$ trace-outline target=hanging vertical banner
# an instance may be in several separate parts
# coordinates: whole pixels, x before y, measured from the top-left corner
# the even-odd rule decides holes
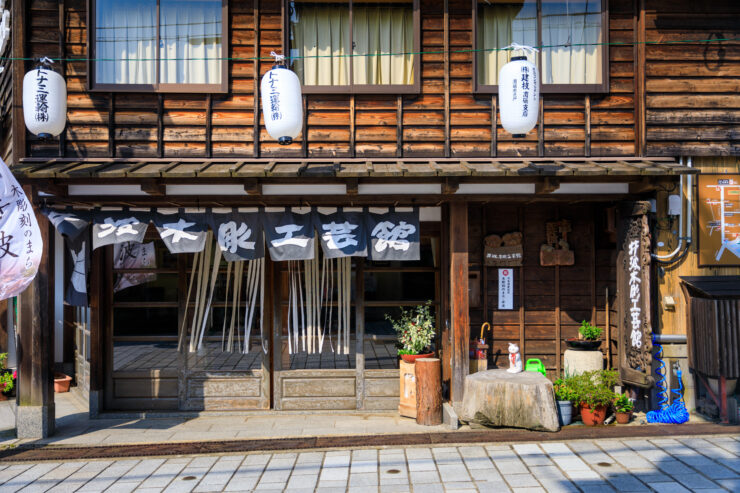
[[[419,208],[415,206],[411,212],[397,212],[393,207],[385,214],[369,213],[366,217],[366,229],[370,245],[369,257],[373,260],[380,261],[411,261],[420,259],[420,237]]]
[[[129,241],[133,241],[139,243],[143,242],[145,234],[149,224],[151,216],[150,212],[140,211],[130,211],[126,210],[116,211],[108,211],[98,210],[93,213],[92,245],[93,249],[108,245]]]
[[[323,214],[317,209],[314,216],[314,226],[318,232],[324,254],[328,258],[335,258],[353,256],[367,256],[367,243],[364,216],[362,212],[349,212],[339,209],[336,213]]]
[[[66,250],[66,254],[68,261],[65,270],[65,284],[64,301],[71,306],[88,306],[88,294],[87,283],[90,266],[90,240],[89,229],[85,228],[83,232],[77,235],[73,238],[69,237],[65,237]]]
[[[81,211],[70,208],[62,210],[58,209],[44,208],[42,212],[64,238],[65,252],[67,263],[64,273],[65,284],[64,301],[71,306],[88,306],[88,297],[87,282],[90,264],[90,227],[91,213],[87,211]]]
[[[38,224],[30,202],[17,181],[5,164],[0,158],[0,300],[16,296],[22,292],[31,282],[37,273],[43,250],[43,244]]]
[[[226,261],[252,260],[264,257],[264,247],[263,230],[259,212],[239,212],[235,209],[227,212],[219,212],[213,211],[210,217],[210,225],[217,239],[218,244]]]
[[[158,209],[154,215],[154,223],[161,237],[171,254],[201,252],[205,247],[208,225],[208,218],[206,212],[191,212],[180,209]]]
[[[265,235],[271,259],[275,261],[296,260],[309,260],[314,258],[314,230],[311,212],[300,214],[287,209],[283,212],[265,212],[263,222]]]
[[[114,269],[156,269],[155,242],[143,243],[126,242],[114,244],[114,252],[113,265]],[[137,273],[119,273],[115,282],[113,289],[114,293],[120,291],[126,288],[154,281],[157,277],[156,273],[139,272]]]
[[[513,297],[514,271],[510,268],[502,268],[498,270],[499,279],[498,286],[498,310],[513,310]]]

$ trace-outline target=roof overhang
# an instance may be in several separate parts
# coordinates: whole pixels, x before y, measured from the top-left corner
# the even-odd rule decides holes
[[[401,159],[375,158],[359,159],[276,159],[116,158],[24,158],[13,170],[20,181],[31,184],[48,200],[63,202],[114,202],[126,199],[127,203],[143,205],[156,200],[185,205],[193,201],[219,199],[224,205],[249,199],[267,203],[275,203],[296,200],[316,203],[335,201],[337,196],[356,197],[366,202],[387,201],[439,202],[440,195],[450,199],[486,200],[492,196],[522,199],[532,195],[556,200],[571,196],[591,200],[623,197],[629,194],[649,193],[666,181],[676,181],[680,175],[698,172],[670,158],[626,158],[477,158],[455,159],[425,158]]]

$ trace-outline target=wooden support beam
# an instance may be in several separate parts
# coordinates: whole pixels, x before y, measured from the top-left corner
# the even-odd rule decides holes
[[[140,183],[140,187],[142,191],[150,195],[155,196],[166,196],[166,187],[164,183],[160,180],[156,179],[145,179]]]
[[[26,64],[24,60],[26,53],[26,44],[27,10],[31,7],[28,2],[14,0],[11,4],[11,27],[12,55],[13,59],[12,64],[12,95],[13,99],[12,112],[12,142],[13,164],[18,165],[21,159],[26,157],[26,132],[23,108],[23,80],[26,70]]]
[[[468,348],[470,335],[469,320],[468,275],[468,209],[467,202],[451,202],[450,207],[450,290],[452,340],[451,349],[451,399],[454,405],[462,404],[465,378],[469,371],[469,359]]]
[[[53,434],[55,429],[54,380],[54,333],[53,324],[54,316],[53,287],[54,257],[48,245],[53,244],[53,232],[50,222],[38,209],[34,208],[44,246],[40,265],[36,276],[29,287],[20,296],[20,310],[17,353],[18,365],[18,376],[16,424],[18,438],[45,438]],[[30,186],[25,192],[30,196]],[[35,248],[42,248],[41,244]]]
[[[448,195],[455,194],[459,188],[459,178],[450,177],[452,178],[446,178],[442,185],[442,193]]]
[[[68,185],[66,184],[56,183],[50,180],[39,180],[34,183],[38,191],[53,195],[56,197],[66,197],[68,190]]]
[[[244,179],[244,190],[250,195],[262,195],[262,186],[259,180],[255,178]]]
[[[560,185],[560,180],[550,177],[546,177],[541,180],[538,180],[535,184],[535,194],[549,194],[559,189]]]
[[[631,182],[629,184],[629,194],[639,194],[648,193],[652,192],[656,190],[656,185],[650,178],[646,177],[642,177],[641,181]]]
[[[358,194],[359,182],[360,181],[356,178],[351,178],[346,181],[346,191],[347,195],[349,195],[354,196]]]
[[[107,309],[105,290],[105,256],[106,248],[99,248],[92,251],[90,267],[90,294],[89,298],[90,310],[89,324],[90,336],[90,415],[97,415],[102,405],[105,376],[105,364],[106,354],[104,340],[105,320]]]
[[[451,146],[450,142],[451,138],[450,115],[450,31],[449,8],[449,0],[444,0],[443,29],[443,49],[444,53],[443,57],[444,67],[444,121],[445,127],[444,136],[445,140],[444,147],[444,157],[450,157],[451,153]]]
[[[646,156],[646,79],[645,75],[646,55],[646,33],[645,0],[634,0],[634,10],[633,27],[635,44],[633,49],[634,67],[634,81],[635,113],[634,117],[635,127],[635,156]]]

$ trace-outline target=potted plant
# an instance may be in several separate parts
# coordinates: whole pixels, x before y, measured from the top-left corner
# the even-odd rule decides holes
[[[601,344],[601,340],[600,339],[603,332],[603,329],[591,324],[585,320],[583,320],[579,329],[579,338],[572,338],[566,339],[566,343],[569,348],[576,350],[590,351],[598,349]]]
[[[398,319],[394,319],[386,314],[386,319],[390,321],[398,336],[398,353],[405,362],[413,363],[417,358],[431,357],[435,354],[431,351],[431,344],[435,335],[434,318],[430,313],[431,301],[427,303],[408,310],[401,308],[401,314]]]
[[[616,415],[616,419],[617,423],[622,424],[628,424],[631,418],[634,404],[629,398],[626,394],[620,394],[614,401],[614,406]]]
[[[558,414],[561,426],[565,426],[571,423],[573,411],[573,402],[577,397],[573,389],[569,384],[569,378],[566,377],[565,379],[561,378],[557,379],[553,384],[558,407]]]
[[[0,375],[0,401],[8,400],[8,396],[14,387],[16,372],[3,372]]]
[[[573,386],[577,399],[580,403],[580,412],[583,423],[590,426],[599,425],[603,423],[606,417],[607,410],[616,397],[613,388],[616,384],[617,380],[617,372],[613,370],[600,370],[598,371],[586,372],[574,378]]]
[[[15,386],[15,380],[17,377],[17,372],[6,368],[7,359],[8,357],[7,353],[0,353],[0,400],[7,400],[7,398],[13,395],[13,389]]]

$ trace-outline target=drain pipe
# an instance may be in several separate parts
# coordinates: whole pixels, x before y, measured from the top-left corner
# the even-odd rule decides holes
[[[681,174],[679,184],[680,192],[684,197],[684,202],[686,206],[686,229],[687,233],[684,237],[684,217],[683,206],[679,216],[679,225],[678,244],[674,251],[666,255],[650,254],[656,263],[663,265],[670,264],[679,260],[687,253],[691,242],[692,203],[692,178],[690,174],[686,177],[687,189],[686,193],[683,192],[684,178]],[[692,167],[692,158],[688,157],[686,162],[688,167]],[[684,165],[684,158],[680,157],[680,164]],[[686,245],[682,244],[686,239]]]

